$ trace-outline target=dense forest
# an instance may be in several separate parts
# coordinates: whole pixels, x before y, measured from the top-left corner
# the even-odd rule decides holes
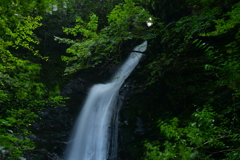
[[[67,107],[68,97],[60,95],[61,91],[71,78],[78,76],[93,83],[104,81],[104,76],[109,74],[113,67],[121,63],[134,47],[144,41],[148,40],[148,48],[142,60],[132,76],[132,85],[140,91],[132,94],[128,99],[128,106],[133,110],[125,112],[126,108],[120,113],[122,117],[128,117],[129,123],[138,123],[139,117],[145,133],[136,133],[135,140],[127,140],[124,134],[120,143],[119,159],[170,160],[174,159],[185,160],[213,160],[217,159],[232,160],[240,160],[240,150],[239,146],[240,136],[240,56],[240,2],[235,0],[94,0],[0,0],[0,160],[32,159],[26,153],[36,152],[39,145],[33,141],[33,125],[45,120],[40,113],[49,107],[56,111],[59,107]],[[123,125],[120,132],[132,132],[129,128]],[[152,26],[148,27],[146,22],[152,22]]]

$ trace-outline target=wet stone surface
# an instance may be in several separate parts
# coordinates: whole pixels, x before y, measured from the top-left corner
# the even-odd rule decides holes
[[[29,137],[33,140],[37,147],[32,151],[26,151],[24,157],[28,160],[62,160],[66,147],[68,143],[69,137],[75,121],[81,109],[81,106],[87,94],[90,84],[87,82],[79,78],[77,78],[70,81],[62,90],[61,95],[65,97],[70,97],[66,101],[66,106],[49,106],[47,107],[39,113],[40,120],[33,124],[30,129],[33,134]]]

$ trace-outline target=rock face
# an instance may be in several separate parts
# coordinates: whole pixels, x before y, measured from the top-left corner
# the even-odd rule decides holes
[[[141,138],[145,133],[144,123],[142,118],[137,116],[139,116],[138,112],[139,112],[138,100],[136,99],[133,100],[133,96],[141,93],[143,89],[144,88],[133,86],[129,80],[123,87],[121,91],[122,92],[124,92],[124,97],[123,104],[121,108],[119,118],[120,116],[119,123],[119,152],[118,157],[119,155],[119,160],[135,160],[140,159],[139,156],[139,147],[140,149]]]
[[[34,124],[31,129],[33,134],[30,138],[34,141],[37,146],[35,150],[30,152],[26,152],[24,157],[27,157],[27,160],[61,160],[67,145],[70,134],[75,121],[79,113],[81,108],[81,104],[82,104],[85,98],[89,88],[91,84],[79,78],[75,78],[70,81],[63,89],[61,95],[65,97],[70,97],[66,101],[66,106],[60,106],[56,107],[50,106],[43,110],[39,115],[42,120]]]
[[[91,80],[87,81],[78,77],[71,80],[63,89],[61,95],[69,98],[66,102],[66,106],[53,107],[49,106],[38,115],[42,118],[42,120],[33,125],[32,131],[34,135],[33,134],[31,138],[35,141],[37,148],[32,152],[26,153],[27,160],[62,160],[70,135],[76,119],[78,116],[85,99],[90,88],[96,80]],[[148,117],[148,111],[144,109],[147,99],[150,95],[146,96],[146,94],[143,88],[137,84],[133,85],[133,81],[137,78],[135,72],[128,78],[121,88],[120,93],[120,98],[122,101],[122,106],[119,115],[119,135],[118,139],[119,141],[119,145],[118,160],[136,160],[141,158],[144,151],[144,148],[142,142],[146,136],[150,135],[149,131],[152,125],[149,124]],[[102,77],[98,79],[103,79]],[[148,107],[151,109],[151,106]]]
[[[144,86],[140,85],[142,79],[143,80],[142,76],[138,74],[138,69],[123,86],[121,92],[125,95],[121,109],[119,115],[120,118],[119,123],[119,160],[138,160],[143,158],[146,149],[144,146],[144,140],[154,140],[159,139],[159,129],[156,124],[159,119],[159,115],[167,114],[165,107],[167,107],[167,102],[165,105],[166,93],[167,92],[164,86],[164,82],[163,85],[155,85],[154,88],[145,89]],[[157,96],[156,97],[155,93],[159,93],[163,97]],[[164,107],[161,105],[159,104],[164,104]]]

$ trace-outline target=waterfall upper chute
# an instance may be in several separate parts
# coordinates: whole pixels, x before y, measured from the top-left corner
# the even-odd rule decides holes
[[[119,107],[118,98],[119,90],[125,80],[130,74],[138,63],[143,54],[137,52],[144,52],[148,46],[146,41],[135,48],[128,58],[119,69],[108,84],[98,84],[93,86],[90,90],[88,96],[81,112],[76,123],[73,136],[66,155],[66,160],[107,160],[105,159],[113,160],[117,158],[117,136],[118,122],[117,124]]]

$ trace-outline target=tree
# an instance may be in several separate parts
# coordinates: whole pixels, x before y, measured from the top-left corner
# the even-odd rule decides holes
[[[155,57],[151,56],[149,58],[148,70],[144,73],[152,73],[148,77],[148,81],[147,85],[156,87],[163,79],[167,88],[165,93],[160,92],[158,95],[166,94],[168,107],[174,110],[173,115],[170,120],[163,119],[160,115],[158,125],[160,129],[160,135],[158,140],[154,141],[149,140],[146,144],[146,148],[150,150],[146,154],[146,159],[239,159],[239,149],[236,144],[239,139],[239,132],[238,128],[239,116],[238,112],[239,110],[239,89],[237,84],[239,83],[239,66],[238,53],[239,55],[238,40],[238,33],[239,31],[238,18],[239,2],[231,1],[227,4],[216,1],[187,1],[187,7],[191,9],[189,15],[185,16],[174,22],[169,22],[164,21],[158,23],[159,33],[155,43],[159,43],[158,53]],[[156,51],[156,47],[151,50]],[[175,110],[181,111],[180,113]]]
[[[1,159],[17,159],[26,151],[34,149],[34,145],[28,136],[32,134],[27,128],[38,118],[37,112],[41,110],[45,106],[50,103],[60,103],[63,98],[53,93],[48,92],[44,85],[40,82],[39,75],[41,68],[40,64],[33,63],[31,57],[25,56],[24,52],[28,52],[42,59],[47,59],[47,57],[42,57],[34,47],[35,44],[39,44],[38,38],[34,35],[33,30],[40,26],[41,16],[32,17],[29,12],[34,14],[34,12],[39,11],[37,7],[41,7],[45,8],[53,1],[42,1],[42,3],[38,3],[35,1],[25,1],[7,1],[5,2],[1,1],[2,4],[0,8],[0,24],[1,22],[0,33],[1,37],[0,42],[0,101],[1,108],[0,121],[1,130],[0,128],[0,150],[3,154],[0,155]]]
[[[125,3],[120,4],[115,6],[115,7],[108,16],[108,25],[104,26],[103,28],[99,28],[98,23],[98,18],[96,14],[92,14],[89,18],[89,22],[85,22],[80,18],[76,19],[76,24],[74,28],[63,28],[65,33],[80,37],[74,40],[66,38],[62,38],[56,37],[55,39],[61,43],[65,43],[71,45],[65,52],[72,54],[69,56],[62,56],[62,59],[67,62],[69,66],[65,69],[66,74],[73,73],[80,69],[91,67],[93,67],[99,64],[108,63],[112,63],[114,59],[119,59],[120,55],[118,52],[125,41],[135,39],[150,39],[152,35],[147,33],[146,27],[147,28],[146,22],[151,16],[148,12],[141,7],[136,5],[135,3],[129,0],[126,0]]]
[[[211,106],[204,106],[204,110],[194,112],[191,116],[187,122],[181,121],[176,117],[168,122],[164,121],[159,121],[159,125],[162,136],[166,138],[165,142],[159,142],[153,146],[151,143],[147,143],[146,146],[148,148],[148,152],[146,154],[146,159],[153,160],[162,159],[166,160],[175,159],[191,160],[190,159],[198,160],[204,159],[208,160],[213,159],[219,159],[219,158],[228,160],[233,159],[239,159],[240,155],[239,149],[237,143],[239,140],[239,134],[228,127],[228,119],[225,119],[226,117],[219,115],[213,110]]]

